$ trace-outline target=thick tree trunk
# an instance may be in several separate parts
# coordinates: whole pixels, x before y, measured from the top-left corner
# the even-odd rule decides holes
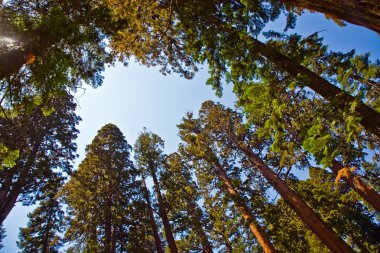
[[[163,198],[161,194],[158,180],[156,174],[154,170],[152,170],[152,176],[154,184],[156,196],[157,198],[160,216],[163,222],[163,224],[165,232],[167,242],[171,253],[178,253],[178,248],[177,248],[170,224],[169,220],[167,216],[166,207],[165,209]]]
[[[235,205],[238,209],[247,223],[248,223],[251,230],[255,236],[258,242],[266,253],[274,253],[276,252],[275,248],[269,239],[265,234],[263,230],[257,222],[255,217],[250,209],[246,204],[237,191],[233,185],[227,174],[220,164],[219,164],[215,158],[212,163],[215,167],[217,171],[218,176],[223,183],[227,189],[228,193],[231,195]]]
[[[146,186],[145,179],[144,177],[143,180],[143,187],[144,197],[145,197],[148,208],[150,218],[150,222],[153,233],[154,238],[155,240],[155,244],[157,252],[158,253],[164,253],[162,245],[158,231],[157,224],[154,217],[154,212],[152,207],[151,204],[149,191]]]
[[[360,179],[360,177],[352,173],[348,172],[348,174],[343,174],[341,178],[365,200],[372,206],[380,213],[380,195],[374,190]],[[331,168],[335,175],[340,170],[344,168],[342,164],[335,160],[333,160],[333,164]]]
[[[377,0],[318,0],[279,0],[287,5],[304,9],[308,9],[310,11],[323,13],[330,18],[342,20],[357,25],[365,27],[374,31],[380,34],[380,2]]]
[[[322,220],[298,195],[293,189],[292,189],[271,170],[262,160],[247,147],[239,143],[233,134],[229,134],[229,138],[236,146],[239,149],[245,154],[253,166],[255,166],[272,186],[282,197],[287,204],[294,210],[301,219],[316,235],[333,253],[355,253],[337,233],[326,224]]]
[[[249,37],[248,39],[252,42],[254,47],[259,53],[261,55],[266,58],[271,62],[294,76],[298,76],[300,74],[308,78],[308,87],[332,103],[333,105],[342,110],[349,107],[351,102],[355,101],[355,98],[332,84],[320,76],[303,66],[293,61],[292,59],[273,48],[253,38]],[[360,123],[369,131],[378,136],[380,136],[380,114],[373,109],[361,102],[355,107],[355,114],[361,118]]]
[[[15,205],[17,201],[17,199],[20,193],[20,190],[16,189],[16,190],[10,193],[8,197],[3,200],[2,200],[0,212],[0,226],[2,225],[4,221],[7,217]]]
[[[1,55],[0,56],[0,80],[12,74],[17,72],[18,70],[22,68],[23,65],[27,63],[27,58],[28,54],[33,53],[29,51],[23,51],[19,49],[15,49]]]

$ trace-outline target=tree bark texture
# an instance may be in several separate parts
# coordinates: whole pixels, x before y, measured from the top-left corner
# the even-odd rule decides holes
[[[243,200],[233,185],[227,174],[220,164],[216,160],[212,162],[216,169],[218,174],[218,176],[223,183],[227,189],[228,193],[231,195],[235,205],[247,223],[248,223],[251,230],[255,236],[258,242],[262,247],[265,253],[273,253],[277,252],[274,246],[269,239],[265,234],[263,230],[257,222],[255,217],[250,209]]]
[[[365,200],[372,206],[374,207],[376,211],[380,213],[380,195],[373,189],[362,181],[359,176],[354,174],[355,173],[348,172],[348,174],[343,174],[341,178],[354,190]],[[337,174],[339,170],[343,169],[344,167],[342,164],[335,160],[333,160],[333,165],[331,166],[331,170],[336,174]]]
[[[266,58],[273,63],[295,77],[300,74],[308,78],[308,87],[332,103],[336,108],[343,110],[349,107],[351,102],[354,102],[355,98],[346,92],[340,89],[312,71],[293,61],[292,59],[273,48],[256,39],[250,38],[256,51],[258,49],[259,54]],[[380,113],[361,102],[359,102],[355,109],[355,114],[361,118],[360,123],[369,131],[378,136],[380,136]]]
[[[143,186],[144,196],[146,200],[149,211],[150,221],[151,226],[155,242],[157,253],[164,253],[162,245],[158,231],[157,224],[155,220],[153,208],[152,208],[151,204],[149,191],[146,186],[145,179],[144,177],[143,180]]]
[[[165,232],[166,239],[171,253],[178,253],[178,248],[177,248],[170,224],[169,220],[167,216],[167,212],[163,202],[163,198],[161,194],[158,180],[155,171],[156,170],[152,170],[152,176],[154,184],[156,196],[157,198],[160,216],[163,222],[163,224]]]
[[[324,13],[327,17],[341,20],[346,21],[353,24],[365,27],[374,31],[380,34],[380,2],[377,0],[279,0],[290,6],[310,10],[308,11]]]
[[[261,173],[277,192],[281,195],[284,200],[297,214],[301,219],[316,235],[332,252],[337,253],[355,253],[346,242],[331,228],[324,222],[322,220],[317,213],[316,213],[300,198],[296,192],[292,189],[282,180],[262,161],[260,157],[255,154],[248,148],[239,143],[234,135],[229,134],[229,138],[236,146],[239,149],[246,155],[252,165],[260,171]]]

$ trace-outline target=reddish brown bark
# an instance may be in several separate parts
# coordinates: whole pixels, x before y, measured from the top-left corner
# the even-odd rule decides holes
[[[171,253],[178,253],[178,249],[173,235],[169,220],[167,214],[166,207],[165,209],[163,198],[161,194],[158,180],[156,174],[154,170],[151,171],[151,172],[155,189],[159,210],[160,216],[162,220],[165,232],[166,239]]]
[[[332,252],[343,253],[354,253],[350,246],[346,244],[344,240],[320,218],[318,214],[313,211],[298,195],[293,189],[292,189],[271,170],[262,160],[247,147],[239,143],[233,134],[229,134],[229,138],[236,146],[239,149],[245,154],[253,166],[255,166],[272,186],[282,197],[287,204],[294,210],[301,219],[315,234]]]
[[[344,174],[341,178],[365,200],[379,212],[380,212],[380,195],[374,190],[369,186],[362,181],[359,176],[358,176],[353,173],[348,172],[348,175]],[[339,170],[343,169],[344,167],[342,164],[335,160],[333,160],[333,164],[331,167],[332,171],[336,174],[337,174]]]
[[[255,236],[258,242],[266,253],[275,253],[276,249],[269,239],[265,234],[263,230],[257,222],[255,217],[250,209],[242,199],[240,195],[235,188],[232,183],[227,174],[220,164],[219,164],[215,158],[212,163],[215,167],[217,171],[218,176],[223,183],[227,189],[228,193],[231,195],[235,205],[247,223],[248,223],[251,230]]]
[[[324,13],[327,17],[342,20],[354,24],[365,27],[374,31],[380,34],[380,2],[377,0],[320,0],[280,0],[287,5],[304,9],[308,9],[309,11],[316,12]]]
[[[143,180],[143,186],[144,196],[146,200],[148,208],[150,218],[150,222],[153,234],[155,240],[155,244],[157,252],[158,253],[164,253],[162,245],[158,231],[157,224],[154,217],[154,212],[152,207],[151,204],[150,198],[149,191],[146,186],[145,179],[144,177]]]

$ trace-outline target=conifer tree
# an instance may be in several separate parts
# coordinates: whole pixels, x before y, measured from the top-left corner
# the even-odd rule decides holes
[[[6,111],[6,115],[0,118],[0,142],[10,149],[18,151],[18,156],[13,165],[14,166],[4,166],[0,171],[0,224],[4,221],[16,203],[20,202],[26,205],[33,204],[40,196],[48,186],[57,177],[62,177],[71,172],[72,166],[72,162],[76,157],[76,145],[74,141],[77,136],[78,131],[76,127],[80,119],[75,113],[76,104],[73,101],[73,97],[67,94],[57,94],[53,96],[48,100],[42,100],[38,97],[33,97],[25,98],[23,102],[15,105]]]
[[[142,252],[151,245],[145,242],[144,226],[147,213],[144,205],[140,182],[137,177],[138,173],[129,158],[131,148],[118,127],[112,124],[107,124],[99,130],[91,144],[86,147],[86,156],[80,165],[78,170],[73,173],[71,179],[65,186],[63,192],[65,200],[69,208],[69,222],[65,237],[70,241],[74,242],[78,250],[88,252],[127,252],[131,249],[140,249]],[[127,239],[134,238],[134,240]]]
[[[326,224],[300,197],[300,196],[272,171],[260,157],[261,154],[256,154],[252,151],[253,145],[248,142],[250,134],[242,123],[242,118],[237,113],[227,109],[220,105],[215,105],[212,101],[207,101],[202,106],[200,113],[200,124],[204,126],[201,131],[205,134],[208,130],[209,137],[215,142],[219,141],[225,145],[231,145],[242,152],[246,156],[249,161],[264,177],[292,208],[303,221],[322,241],[331,250],[341,252],[353,252],[352,250],[339,235]]]
[[[57,193],[59,188],[62,183],[58,181],[57,185],[51,186],[45,194],[44,198],[33,212],[28,215],[29,221],[27,227],[20,229],[19,240],[17,243],[18,247],[23,251],[20,252],[33,252],[50,253],[59,252],[59,248],[63,245],[63,239],[60,234],[62,234],[64,230],[64,213],[57,197]]]
[[[231,166],[228,162],[233,159],[233,151],[230,149],[221,147],[222,143],[214,144],[208,135],[207,129],[203,128],[201,123],[198,119],[193,119],[191,114],[187,114],[187,118],[183,118],[183,123],[179,125],[181,139],[187,144],[186,149],[189,154],[193,155],[193,159],[202,159],[213,169],[215,174],[224,186],[226,191],[245,220],[261,246],[265,252],[276,252],[275,248],[263,229],[260,225],[244,199],[233,184],[224,167],[227,166]],[[217,151],[220,147],[221,150],[220,154],[216,154],[215,148]]]
[[[144,130],[139,136],[134,146],[135,158],[138,167],[145,176],[150,176],[153,180],[154,192],[155,192],[159,215],[162,221],[165,233],[166,240],[171,253],[178,253],[178,248],[176,244],[172,229],[168,216],[167,211],[167,207],[166,202],[161,192],[161,185],[159,176],[161,173],[163,168],[165,156],[163,152],[164,145],[164,141],[157,135],[153,133]]]
[[[213,248],[206,231],[207,221],[200,206],[198,204],[199,199],[200,201],[199,190],[192,178],[192,171],[191,167],[179,153],[171,153],[166,159],[164,169],[161,178],[162,188],[165,192],[165,199],[170,207],[169,210],[169,216],[173,217],[174,230],[176,234],[180,234],[181,239],[178,243],[178,245],[180,252],[191,252],[198,249],[205,253],[213,253]]]

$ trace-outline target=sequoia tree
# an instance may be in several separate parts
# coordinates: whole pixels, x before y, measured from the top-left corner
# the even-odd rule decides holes
[[[192,177],[192,171],[191,167],[179,153],[173,153],[167,156],[161,179],[163,191],[165,189],[165,199],[170,207],[169,215],[173,217],[174,229],[181,237],[179,248],[180,252],[191,252],[192,249],[201,249],[203,253],[213,253],[213,248],[206,230],[207,225],[207,221],[201,208],[198,203],[200,199],[200,195],[198,187]]]
[[[203,128],[201,124],[197,119],[193,119],[191,114],[188,114],[186,118],[183,119],[183,123],[179,125],[181,139],[186,143],[185,149],[188,154],[193,156],[193,159],[200,159],[205,161],[215,172],[215,176],[217,176],[224,186],[226,191],[231,197],[236,207],[249,226],[250,229],[265,252],[276,252],[276,249],[252,212],[244,199],[237,190],[232,181],[223,167],[228,164],[226,161],[232,160],[233,154],[231,154],[231,150],[225,149],[221,149],[223,150],[219,156],[216,153],[214,146],[219,146],[212,143],[212,139],[209,138],[207,131]]]
[[[75,243],[77,249],[94,252],[127,252],[131,249],[142,248],[149,248],[149,243],[144,242],[145,234],[144,228],[147,213],[144,208],[141,184],[137,178],[138,173],[129,157],[131,148],[118,127],[112,124],[107,124],[99,130],[91,144],[86,147],[86,156],[79,166],[78,170],[73,173],[69,181],[65,186],[62,194],[69,208],[69,223],[65,238]]]
[[[34,203],[40,196],[53,179],[57,177],[65,177],[65,174],[70,173],[72,168],[72,162],[76,157],[76,145],[74,142],[77,136],[78,131],[76,127],[80,119],[75,113],[76,106],[71,95],[65,94],[52,96],[47,102],[35,97],[24,98],[23,103],[15,105],[8,110],[2,111],[6,114],[0,117],[0,142],[10,149],[18,151],[18,155],[12,166],[3,166],[0,172],[0,225],[4,221],[16,203],[20,202],[26,205]]]
[[[277,192],[281,195],[285,202],[291,206],[291,207],[303,221],[320,239],[329,249],[335,252],[354,252],[338,234],[321,219],[318,214],[313,211],[300,197],[296,192],[272,171],[259,155],[253,152],[253,147],[248,142],[250,133],[242,123],[242,117],[235,112],[222,106],[209,101],[203,104],[199,114],[200,125],[204,125],[202,133],[208,132],[209,137],[215,141],[220,141],[226,145],[230,145],[241,151],[247,158],[254,168],[256,168]]]
[[[20,229],[18,247],[24,252],[33,252],[50,253],[59,252],[59,248],[63,245],[63,239],[60,235],[64,230],[64,213],[57,197],[57,193],[63,182],[58,182],[49,188],[46,192],[43,199],[35,210],[28,215],[29,221],[27,227]]]
[[[165,155],[163,154],[164,142],[158,135],[150,132],[144,131],[139,136],[134,146],[135,158],[137,165],[138,169],[146,176],[150,176],[153,180],[153,184],[157,202],[159,214],[163,224],[165,233],[166,240],[171,253],[178,253],[178,249],[176,244],[168,216],[167,211],[166,202],[161,192],[161,185],[159,175],[163,168]]]

